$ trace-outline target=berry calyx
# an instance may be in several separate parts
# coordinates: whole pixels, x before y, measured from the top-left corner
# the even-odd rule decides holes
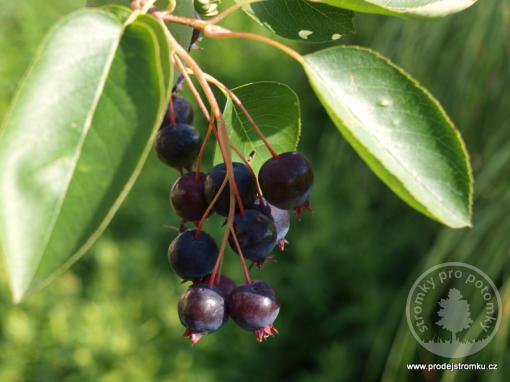
[[[303,156],[296,152],[288,152],[280,154],[278,158],[272,158],[265,162],[260,171],[258,177],[260,186],[265,198],[273,205],[282,209],[300,209],[308,203],[310,193],[312,188],[314,177],[311,163]]]
[[[273,324],[278,315],[280,308],[272,288],[267,282],[261,281],[255,281],[250,284],[243,285],[238,287],[232,292],[228,301],[228,312],[231,318],[242,328],[249,331],[254,331],[256,336],[257,341],[261,342],[276,333],[277,331]]]
[[[178,123],[174,126],[167,125],[160,128],[157,135],[154,147],[159,159],[164,163],[171,167],[179,169],[191,169],[197,155],[200,150],[201,144],[201,138],[199,133],[192,125]]]
[[[196,230],[189,230],[182,233],[173,240],[169,247],[168,256],[170,264],[178,276],[186,280],[191,280],[203,278],[212,272],[218,256],[218,248],[213,238],[203,231],[198,236]]]
[[[288,234],[290,227],[290,215],[288,211],[279,208],[270,204],[264,199],[262,199],[262,205],[260,200],[256,199],[255,203],[253,208],[262,212],[272,219],[277,231],[277,244],[278,248],[282,251],[285,249],[285,245],[289,243],[286,239],[286,235]]]
[[[307,211],[312,212],[313,212],[313,209],[311,203],[309,199],[307,199],[304,204],[294,209],[295,215],[298,220],[301,220],[302,214]]]
[[[274,249],[277,243],[277,231],[272,218],[259,210],[253,209],[245,210],[245,215],[237,214],[234,219],[233,227],[242,252],[245,257],[260,265],[261,265]],[[232,249],[237,252],[237,248],[231,235],[229,242]]]
[[[241,163],[234,162],[233,165],[235,182],[244,208],[250,208],[254,204],[256,197],[256,186],[252,175],[248,167]],[[211,203],[219,190],[226,176],[227,176],[225,164],[219,164],[212,168],[210,172],[207,175],[205,181],[205,195],[208,203]],[[230,199],[230,192],[227,186],[223,190],[214,206],[215,211],[222,216],[227,216],[229,211]],[[238,205],[235,209],[238,210]]]
[[[204,184],[206,175],[202,173],[189,172],[178,178],[172,187],[170,194],[170,201],[173,208],[184,221],[198,222],[203,216],[207,209],[208,205],[205,195],[205,189]]]
[[[167,108],[162,124],[162,127],[170,126],[174,124],[185,124],[192,125],[194,118],[194,113],[192,108],[188,101],[182,97],[175,94],[173,94],[171,98],[172,105]],[[172,110],[174,115],[174,119],[172,122]]]
[[[178,306],[178,314],[181,322],[185,328],[184,336],[189,338],[194,346],[204,335],[218,330],[225,323],[227,319],[226,301],[219,291],[204,284],[201,284],[192,286],[184,292],[179,301]]]

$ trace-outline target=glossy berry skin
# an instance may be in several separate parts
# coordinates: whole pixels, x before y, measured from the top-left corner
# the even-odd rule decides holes
[[[208,204],[205,195],[204,183],[206,175],[202,173],[198,173],[198,179],[196,172],[190,172],[184,174],[178,178],[172,187],[170,194],[170,201],[173,208],[180,217],[185,221],[190,221],[195,222],[199,221],[207,210]]]
[[[218,290],[225,299],[229,299],[228,298],[232,292],[237,286],[233,280],[226,276],[222,274],[220,275],[218,274],[215,279],[214,286],[213,284],[214,289]],[[204,284],[208,285],[210,280],[210,275],[196,281],[196,284]]]
[[[228,300],[228,312],[231,318],[242,328],[249,331],[255,331],[258,341],[262,341],[273,334],[277,332],[273,324],[278,315],[280,308],[272,288],[267,282],[261,281],[255,281],[250,284],[243,285],[238,287],[233,291]]]
[[[243,215],[237,214],[234,219],[234,229],[240,246],[243,253],[244,257],[256,262],[260,262],[267,258],[276,246],[277,242],[277,231],[272,218],[260,211],[255,209],[248,209]],[[237,252],[237,248],[231,235],[229,242],[233,250]]]
[[[174,126],[165,126],[159,129],[155,143],[155,150],[160,160],[171,167],[179,169],[191,169],[192,166],[200,150],[202,141],[199,132],[191,125],[181,123]]]
[[[193,344],[199,341],[203,335],[218,330],[226,322],[227,318],[226,301],[219,291],[214,288],[210,288],[205,284],[201,284],[192,286],[184,292],[179,301],[178,306],[178,314],[181,322],[186,328],[184,335],[190,338]]]
[[[176,238],[172,242],[169,247],[168,254],[170,264],[178,276],[186,280],[191,280],[203,278],[212,272],[218,256],[218,248],[213,238],[202,230],[199,240],[196,236],[197,230],[189,230],[182,233]]]
[[[258,177],[260,186],[265,198],[273,205],[279,208],[288,210],[302,207],[307,205],[314,178],[312,167],[310,162],[303,156],[296,152],[288,152],[279,155],[278,159],[272,158],[265,162],[261,168]]]
[[[262,201],[262,206],[257,198],[253,208],[262,212],[272,219],[277,231],[277,241],[279,246],[282,251],[286,243],[285,238],[289,231],[290,227],[290,215],[288,211],[279,208],[270,204],[264,199]]]
[[[233,164],[235,181],[240,194],[243,205],[246,208],[250,208],[254,204],[256,197],[256,187],[254,179],[249,169],[243,164],[235,162]],[[226,175],[226,169],[224,164],[219,164],[211,169],[211,170],[207,175],[205,182],[205,193],[207,201],[211,203],[222,184]],[[223,216],[227,216],[229,211],[230,193],[228,183],[222,192],[214,207],[216,212]]]
[[[188,101],[186,101],[183,97],[176,95],[172,95],[172,103],[174,115],[175,123],[178,124],[185,124],[192,125],[194,118],[194,113],[192,108]],[[170,107],[168,107],[165,114],[164,119],[162,123],[162,127],[170,126],[172,123]]]

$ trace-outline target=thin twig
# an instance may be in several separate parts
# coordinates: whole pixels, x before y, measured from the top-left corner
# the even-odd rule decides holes
[[[211,120],[208,126],[208,129],[205,137],[203,141],[199,152],[197,157],[196,164],[196,180],[199,180],[200,174],[200,168],[202,159],[205,152],[206,147],[211,135],[214,131],[214,122],[215,121]]]
[[[125,23],[125,25],[131,24],[140,14],[146,14],[154,5],[157,0],[146,0],[144,1],[140,0],[136,0],[132,2],[132,4],[133,12],[131,13]]]
[[[184,17],[170,14],[167,12],[163,12],[159,11],[153,13],[154,16],[166,22],[170,22],[185,25],[190,26],[196,29],[203,30],[208,23],[208,21]]]
[[[174,61],[181,73],[192,94],[196,100],[204,116],[208,120],[210,120],[210,115],[204,102],[203,101],[201,96],[191,79],[180,59],[174,53]]]
[[[183,77],[194,97],[199,105],[199,107],[207,120],[209,121],[209,125],[207,133],[200,150],[197,158],[196,165],[196,178],[198,179],[200,170],[200,166],[203,155],[204,154],[206,145],[210,138],[211,133],[213,132],[217,140],[218,139],[216,131],[214,129],[214,119],[210,117],[210,114],[207,109],[198,91],[192,81],[186,70],[179,57],[174,55],[174,60]]]
[[[261,208],[264,204],[263,199],[262,192],[258,183],[258,180],[256,175],[248,160],[246,159],[240,150],[236,148],[232,143],[231,145],[230,145],[232,149],[238,156],[248,168],[254,180],[254,184],[255,184],[259,200],[259,201]]]
[[[202,31],[206,37],[219,39],[240,38],[261,42],[274,47],[282,51],[301,64],[304,64],[304,58],[298,52],[287,46],[277,41],[265,36],[244,32],[234,32],[222,27],[215,25],[208,21],[193,19],[169,14],[165,12],[154,12],[154,15],[161,20],[189,26]]]
[[[267,37],[260,35],[251,33],[243,32],[233,32],[227,29],[214,25],[208,24],[203,30],[206,37],[218,39],[223,39],[238,38],[252,40],[261,42],[274,47],[282,51],[301,64],[304,64],[304,60],[303,56],[296,51],[289,47],[277,41]]]
[[[229,229],[226,229],[224,233],[222,241],[220,246],[219,253],[218,257],[210,277],[209,284],[208,284],[210,288],[212,288],[214,284],[215,280],[218,275],[218,271],[223,259],[224,254],[229,234]],[[234,201],[234,198],[231,198],[232,202]],[[235,209],[235,204],[234,207]]]
[[[244,208],[241,197],[236,184],[230,150],[228,144],[229,140],[228,133],[226,128],[221,110],[212,90],[207,81],[204,77],[204,73],[200,67],[191,56],[188,51],[181,46],[175,39],[166,27],[163,21],[160,20],[167,38],[174,49],[176,54],[184,61],[193,72],[203,91],[211,107],[212,114],[216,118],[217,132],[217,139],[223,158],[228,178],[232,180],[229,184],[234,193],[236,199],[239,205],[240,212],[244,214]]]
[[[230,231],[237,251],[241,261],[244,274],[245,278],[247,284],[251,284],[251,280],[249,275],[249,271],[246,265],[245,259],[241,248],[238,239],[237,235],[233,227],[230,227]]]
[[[230,99],[239,107],[245,116],[248,121],[252,126],[263,142],[275,160],[279,158],[279,157],[275,150],[271,146],[267,139],[259,128],[242,102],[235,94],[232,90],[215,78],[209,74],[205,73],[206,79],[225,92]]]
[[[248,5],[258,2],[264,1],[266,0],[246,0],[241,2],[240,2],[233,5],[209,20],[208,22],[211,24],[216,24],[218,23],[239,9]]]
[[[204,225],[205,221],[210,214],[215,205],[222,193],[226,186],[228,181],[228,177],[225,177],[219,189],[210,203],[202,217],[197,226],[197,238],[200,238],[200,234]]]
[[[174,98],[173,93],[170,98],[170,101],[168,105],[170,113],[170,123],[172,127],[174,127],[176,126],[176,122],[174,106],[173,102]]]

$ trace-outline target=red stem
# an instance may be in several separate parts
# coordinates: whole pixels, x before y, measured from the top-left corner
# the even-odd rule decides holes
[[[276,159],[280,159],[278,155],[267,140],[266,138],[253,119],[245,107],[239,99],[235,96],[233,92],[229,92],[236,97],[233,99],[234,101],[237,105],[243,112],[243,113],[259,136],[275,160]]]
[[[211,121],[210,115],[198,92],[179,57],[175,56],[175,62],[183,76],[185,80],[197,101],[203,113],[207,120]],[[240,212],[243,216],[244,212],[244,206],[241,199],[240,194],[235,181],[235,176],[232,170],[232,178],[233,182],[231,187],[233,188],[235,197],[238,203]],[[225,154],[227,152],[224,144],[213,127],[213,132],[215,136],[220,147],[220,150],[225,161],[227,157]],[[227,163],[225,164],[228,174],[229,170]],[[215,124],[210,122],[210,126]]]
[[[171,95],[170,102],[169,101],[170,118],[170,122],[172,127],[174,127],[176,126],[175,115],[173,101],[173,95]]]
[[[199,181],[200,177],[200,167],[201,163],[206,147],[207,144],[210,138],[211,134],[214,130],[214,123],[213,118],[211,118],[207,132],[197,157],[196,166],[196,176],[195,178],[197,182]]]
[[[205,221],[211,212],[224,189],[225,189],[226,185],[228,182],[228,177],[225,177],[218,191],[209,205],[206,210],[202,217],[197,226],[197,230],[196,239],[200,239],[203,226],[205,222]]]
[[[217,278],[219,268],[223,258],[225,250],[227,240],[228,240],[229,229],[226,229],[220,246],[219,253],[218,257],[210,277],[209,284],[208,284],[210,288],[212,288],[215,282],[216,276]]]
[[[245,259],[239,243],[238,240],[237,236],[233,227],[230,227],[230,231],[233,239],[242,264],[242,266],[245,278],[247,284],[251,284],[251,280],[249,275],[249,271],[246,265]]]
[[[246,108],[242,102],[235,94],[235,93],[224,84],[215,78],[208,74],[204,74],[207,80],[226,92],[228,96],[241,110],[247,119],[271,154],[274,159],[280,159],[278,155],[267,140],[267,139],[262,132],[255,122]]]
[[[274,47],[280,50],[301,64],[304,64],[304,57],[302,56],[296,51],[286,45],[265,36],[252,33],[240,32],[234,32],[224,28],[214,25],[210,24],[206,24],[203,28],[204,35],[209,38],[224,39],[245,39],[249,40],[258,41]],[[183,20],[176,20],[176,23]]]
[[[226,244],[229,235],[230,229],[233,225],[235,210],[234,190],[230,186],[230,201],[229,212],[227,220],[228,222],[228,227],[225,231],[222,242],[220,248],[218,257],[210,278],[209,283],[209,287],[212,287],[215,279],[218,273],[219,268],[223,258]]]
[[[233,226],[234,217],[236,208],[235,197],[239,195],[235,181],[233,166],[231,158],[231,153],[227,147],[229,139],[221,110],[212,90],[207,81],[204,77],[203,72],[196,62],[182,46],[178,43],[170,32],[166,27],[163,21],[160,19],[160,23],[164,31],[168,41],[173,48],[175,52],[190,68],[195,75],[210,105],[212,113],[215,116],[218,135],[218,141],[224,160],[227,173],[225,180],[230,179],[230,201],[229,212],[227,222],[227,227]],[[229,229],[226,229],[220,248],[219,254],[208,284],[212,287],[214,283],[217,273],[223,257],[225,248],[229,233]]]
[[[193,83],[191,79],[179,57],[174,54],[174,60],[185,81],[197,102],[202,112],[207,120],[210,120],[210,116],[206,106],[201,97],[197,89]]]
[[[240,150],[236,148],[233,144],[229,144],[232,149],[238,156],[248,168],[254,180],[254,182],[256,186],[258,196],[261,208],[262,207],[264,206],[262,192],[258,183],[258,180],[256,175],[248,160],[246,160]]]

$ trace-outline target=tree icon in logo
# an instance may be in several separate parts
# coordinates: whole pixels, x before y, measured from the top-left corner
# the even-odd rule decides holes
[[[438,302],[441,308],[437,313],[442,318],[435,323],[444,329],[450,331],[452,335],[450,343],[458,342],[456,335],[461,331],[469,328],[473,322],[471,318],[470,306],[459,290],[455,288],[451,288],[448,293],[448,298],[442,299]]]
[[[482,349],[494,338],[501,322],[502,314],[502,304],[498,289],[490,278],[482,271],[476,267],[469,264],[458,262],[449,262],[436,265],[428,269],[418,277],[409,292],[406,305],[406,317],[411,333],[420,345],[427,350],[439,356],[452,359],[465,357],[476,353]]]

